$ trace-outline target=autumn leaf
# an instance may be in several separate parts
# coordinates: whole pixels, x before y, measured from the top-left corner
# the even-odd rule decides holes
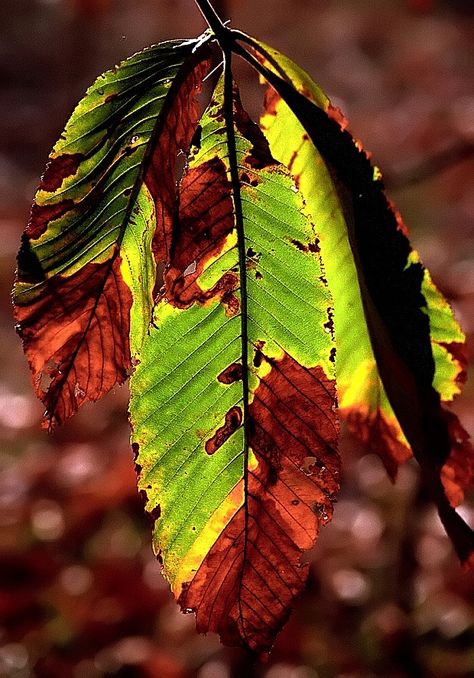
[[[127,259],[137,255],[149,233],[155,238],[157,260],[166,261],[175,199],[175,183],[172,174],[163,171],[163,166],[173,170],[178,153],[187,149],[194,131],[197,113],[195,97],[207,67],[205,41],[199,40],[164,43],[141,52],[99,77],[76,108],[62,136],[54,148],[37,192],[18,258],[18,269],[14,292],[15,317],[33,375],[36,393],[46,406],[46,423],[50,428],[73,414],[82,403],[100,398],[116,384],[124,381],[130,372],[129,320],[133,292],[136,297],[138,280],[128,286],[124,280]],[[140,279],[156,276],[150,256],[143,259]],[[145,322],[151,317],[152,298],[148,298]]]
[[[339,475],[331,313],[331,300],[322,273],[317,237],[312,223],[302,214],[303,201],[286,169],[271,157],[265,137],[243,110],[235,87],[228,96],[233,96],[233,122],[226,111],[222,82],[201,121],[198,144],[191,149],[189,165],[181,183],[179,216],[170,261],[149,334],[131,348],[137,367],[131,379],[131,417],[140,488],[147,498],[147,510],[157,519],[153,541],[163,560],[165,573],[183,609],[196,611],[198,630],[218,630],[224,643],[245,644],[256,650],[269,649],[294,600],[303,588],[308,571],[300,555],[314,544],[320,526],[329,520]]]
[[[473,533],[451,506],[462,502],[465,488],[473,485],[474,455],[466,433],[454,414],[441,406],[457,394],[465,378],[464,336],[456,322],[448,304],[434,285],[417,252],[411,248],[401,217],[385,196],[381,172],[371,164],[359,141],[353,139],[347,130],[347,121],[303,70],[275,50],[246,36],[241,37],[254,48],[269,86],[266,95],[266,110],[261,123],[274,155],[288,166],[303,194],[308,214],[318,225],[322,258],[334,302],[334,317],[337,346],[338,394],[342,415],[347,418],[351,430],[371,449],[380,455],[391,475],[395,477],[398,465],[414,454],[419,463],[444,525],[462,561],[470,564],[474,547]]]
[[[414,454],[445,527],[463,563],[473,563],[473,533],[454,509],[472,480],[474,457],[462,424],[445,406],[459,391],[465,376],[464,337],[449,307],[408,241],[406,227],[385,195],[381,174],[347,130],[347,122],[308,75],[281,53],[220,23],[206,2],[198,3],[213,29],[196,40],[172,41],[143,51],[98,78],[78,106],[53,152],[37,193],[19,254],[14,299],[18,327],[50,428],[130,376],[130,418],[139,489],[154,523],[153,545],[182,610],[196,613],[198,631],[217,631],[224,643],[267,652],[305,584],[308,567],[305,552],[315,544],[320,528],[330,520],[339,483],[336,377],[340,408],[352,431],[371,450],[379,453],[393,479],[400,464]],[[244,109],[233,75],[232,52],[249,61],[266,84],[265,113],[257,126]],[[197,98],[208,75],[209,102],[201,116]]]

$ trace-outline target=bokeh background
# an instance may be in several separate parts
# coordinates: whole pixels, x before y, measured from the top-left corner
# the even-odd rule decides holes
[[[474,675],[473,577],[462,573],[436,515],[426,498],[415,464],[406,464],[393,487],[379,462],[343,435],[344,485],[332,523],[324,530],[312,556],[308,588],[280,636],[268,663],[262,666],[242,650],[222,648],[215,635],[197,636],[192,615],[181,615],[172,599],[150,547],[150,528],[135,489],[135,477],[128,442],[127,387],[119,388],[100,403],[87,407],[52,436],[40,430],[41,405],[35,401],[19,340],[14,331],[9,297],[20,235],[48,153],[77,100],[97,74],[147,44],[172,37],[195,36],[204,25],[191,0],[0,0],[0,659],[0,676],[54,678],[148,677],[153,678],[226,678],[254,676],[269,678],[401,678],[405,676],[451,678]],[[473,346],[474,318],[473,173],[474,103],[473,65],[474,15],[472,2],[424,0],[228,0],[215,3],[225,19],[281,49],[307,68],[348,116],[352,130],[372,152],[384,172],[390,196],[396,201],[435,280],[452,302]],[[472,378],[455,408],[472,434],[474,427],[474,388]],[[245,105],[258,114],[259,97],[241,68]],[[460,508],[467,520],[473,519],[472,502]]]

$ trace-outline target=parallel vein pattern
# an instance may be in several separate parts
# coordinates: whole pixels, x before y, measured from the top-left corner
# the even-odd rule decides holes
[[[128,229],[148,213],[148,226],[159,233],[161,252],[155,247],[157,258],[164,258],[175,198],[174,167],[178,150],[188,148],[195,126],[197,113],[194,95],[206,70],[204,47],[193,53],[200,41],[175,41],[150,48],[136,55],[99,77],[78,105],[53,151],[36,195],[19,254],[17,278],[14,291],[17,324],[32,370],[37,393],[46,405],[46,422],[50,427],[71,415],[85,401],[98,399],[115,384],[125,381],[130,369],[129,320],[133,294],[123,279],[122,262],[129,256],[122,246]],[[141,253],[143,261],[152,256],[150,251]],[[165,156],[169,167],[163,171]]]
[[[303,202],[287,171],[272,159],[264,137],[243,110],[236,91],[234,97],[235,140],[239,175],[238,185],[232,185],[224,116],[223,88],[219,85],[201,122],[200,138],[180,187],[180,209],[162,296],[155,309],[154,326],[136,356],[138,364],[132,379],[131,416],[140,474],[139,487],[147,493],[147,509],[156,517],[154,542],[163,559],[164,570],[183,609],[196,611],[198,630],[217,630],[226,644],[245,644],[256,650],[268,650],[306,580],[307,567],[300,562],[303,551],[313,546],[320,525],[331,519],[333,498],[339,486],[331,313],[331,304],[320,263],[317,237],[311,222],[302,215]],[[247,298],[248,364],[242,364],[242,282],[234,204],[238,190],[242,206]],[[248,376],[249,417],[244,416],[243,370]],[[244,454],[244,432],[249,442],[248,460]]]

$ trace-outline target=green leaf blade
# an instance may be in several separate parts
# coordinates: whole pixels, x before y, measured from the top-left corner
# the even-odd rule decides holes
[[[52,427],[74,413],[83,402],[100,398],[116,384],[127,378],[131,368],[129,333],[133,280],[124,281],[124,273],[130,272],[130,254],[123,245],[136,220],[141,220],[146,232],[155,234],[159,223],[161,252],[150,242],[135,255],[144,257],[149,311],[156,272],[152,272],[153,259],[166,260],[175,196],[174,168],[178,151],[188,147],[194,131],[197,113],[195,96],[208,66],[206,47],[198,40],[164,43],[139,53],[98,78],[78,105],[54,149],[36,195],[18,258],[18,269],[14,292],[15,315],[32,371],[37,394],[46,405],[46,424]]]
[[[162,296],[155,309],[154,324],[137,357],[138,366],[131,379],[131,417],[140,470],[139,487],[147,493],[147,510],[156,516],[154,543],[164,562],[164,571],[183,609],[194,609],[199,631],[216,630],[226,644],[244,644],[255,650],[267,650],[287,617],[294,598],[302,591],[308,570],[301,562],[302,553],[313,545],[321,525],[332,515],[332,500],[339,487],[339,459],[336,450],[338,428],[335,415],[334,348],[330,325],[331,301],[322,273],[314,228],[302,213],[303,202],[287,172],[271,158],[263,137],[244,112],[235,93],[233,132],[240,183],[234,185],[225,130],[223,92],[219,86],[201,123],[200,147],[191,159],[180,188],[180,214]],[[242,316],[242,276],[246,276],[247,314],[245,325]],[[239,266],[238,238],[244,238],[245,263]],[[236,222],[235,199],[241,199],[243,223]],[[242,362],[246,327],[248,364]],[[247,373],[248,388],[245,392],[244,369]]]

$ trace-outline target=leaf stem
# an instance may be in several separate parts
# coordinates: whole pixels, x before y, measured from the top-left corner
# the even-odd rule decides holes
[[[229,46],[230,42],[232,42],[233,38],[231,38],[231,31],[225,26],[209,1],[210,0],[195,0],[196,4],[208,25],[215,35],[224,52],[224,46]]]

